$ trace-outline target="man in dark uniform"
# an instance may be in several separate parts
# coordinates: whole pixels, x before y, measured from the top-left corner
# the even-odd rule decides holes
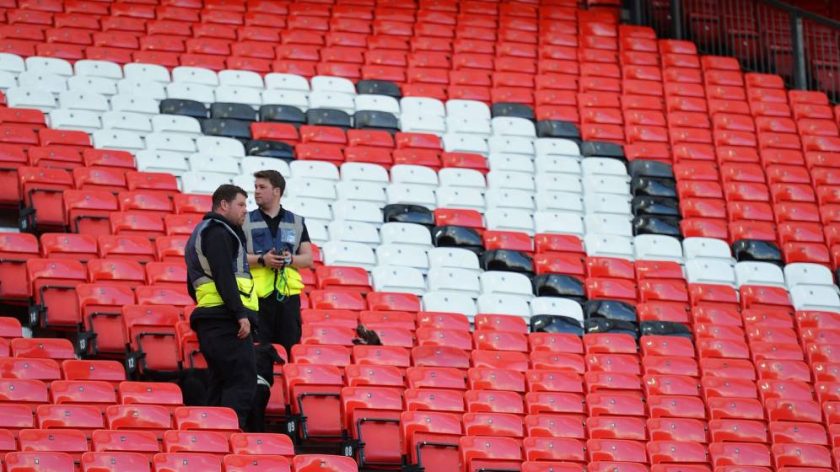
[[[257,375],[254,346],[251,334],[251,320],[257,317],[258,303],[252,277],[249,269],[241,226],[247,215],[246,192],[238,186],[222,185],[212,195],[212,211],[206,214],[190,236],[185,248],[189,292],[197,306],[190,318],[191,327],[197,333],[200,349],[207,362],[210,378],[207,403],[212,406],[226,406],[236,411],[241,429],[245,428],[256,390]]]
[[[258,335],[261,342],[282,344],[287,352],[301,340],[300,294],[305,287],[298,269],[311,267],[313,262],[311,242],[303,218],[283,208],[280,202],[286,185],[285,180],[279,172],[272,170],[264,170],[255,173],[255,200],[259,208],[250,212],[246,218],[243,227],[246,239],[246,246],[259,302],[259,318]]]

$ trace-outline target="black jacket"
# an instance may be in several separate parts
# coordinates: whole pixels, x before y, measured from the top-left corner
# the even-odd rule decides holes
[[[199,307],[193,312],[190,319],[191,323],[202,319],[231,320],[237,321],[244,318],[250,318],[252,322],[256,320],[257,313],[244,307],[240,297],[232,263],[241,249],[240,242],[228,231],[219,225],[213,224],[206,229],[202,239],[202,250],[208,260],[215,284],[224,304],[216,307]],[[244,243],[245,237],[240,226],[233,224],[217,213],[211,211],[205,215],[204,219],[215,219],[226,223],[239,237]],[[188,282],[188,290],[191,297],[196,300],[195,289]]]

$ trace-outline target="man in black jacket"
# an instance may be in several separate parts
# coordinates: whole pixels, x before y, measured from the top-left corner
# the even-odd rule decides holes
[[[229,407],[236,411],[241,429],[245,429],[255,393],[257,373],[251,327],[257,316],[258,302],[249,269],[241,226],[247,214],[246,192],[238,186],[222,185],[214,193],[212,199],[213,208],[196,227],[185,246],[188,281],[188,289],[197,306],[190,318],[191,327],[197,333],[200,349],[207,362],[210,376],[207,405]]]

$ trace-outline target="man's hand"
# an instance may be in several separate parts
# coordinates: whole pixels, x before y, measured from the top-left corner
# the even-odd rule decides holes
[[[274,249],[273,249],[263,255],[266,267],[279,270],[283,268],[283,257],[277,254]]]
[[[292,255],[290,251],[286,250],[282,251],[282,256],[283,264],[287,266],[291,266],[292,264]]]
[[[239,330],[236,336],[240,339],[246,339],[250,335],[251,329],[250,321],[246,318],[238,319],[239,326]]]

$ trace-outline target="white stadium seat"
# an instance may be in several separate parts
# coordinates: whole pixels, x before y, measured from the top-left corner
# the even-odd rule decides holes
[[[403,114],[419,115],[444,118],[446,115],[444,104],[440,101],[432,98],[416,97],[403,97],[400,102],[401,109]]]
[[[527,233],[530,235],[534,235],[534,222],[531,212],[527,210],[501,209],[489,209],[485,213],[486,229],[509,231],[518,231]]]
[[[527,119],[515,117],[494,117],[492,120],[493,135],[504,136],[517,136],[535,138],[536,136],[536,129],[533,122]]]
[[[59,93],[59,103],[62,108],[94,111],[102,113],[110,110],[108,98],[104,95],[96,93],[76,90],[68,91],[70,90]]]
[[[569,157],[577,159],[581,159],[580,149],[577,143],[571,140],[551,138],[537,138],[534,142],[535,153],[537,157],[553,156],[562,157]]]
[[[91,111],[81,110],[55,109],[49,112],[49,123],[51,128],[86,131],[85,132],[91,133],[102,128],[100,117],[98,113]]]
[[[583,327],[584,317],[582,306],[573,300],[557,297],[536,297],[531,300],[531,307],[532,315],[551,315],[568,317],[578,321]]]
[[[69,78],[67,84],[69,90],[80,90],[108,96],[115,95],[117,92],[117,79],[93,76],[84,76],[76,75]]]
[[[411,293],[419,296],[425,293],[425,282],[421,271],[411,267],[389,265],[391,266],[377,266],[372,270],[372,274],[374,290],[384,292]]]
[[[291,211],[304,217],[306,221],[317,221],[323,224],[327,224],[335,217],[328,201],[312,198],[288,198],[283,200],[283,206]]]
[[[422,303],[424,311],[433,312],[453,312],[463,314],[469,318],[474,317],[477,312],[476,304],[470,295],[460,293],[427,291],[422,297]]]
[[[477,300],[477,305],[478,313],[485,314],[495,314],[514,315],[529,319],[531,315],[531,310],[528,301],[519,296],[502,294],[481,294]]]
[[[683,248],[686,259],[699,258],[716,258],[734,262],[730,248],[725,241],[711,238],[690,237],[683,240]]]
[[[446,117],[446,129],[447,133],[453,133],[473,135],[477,135],[485,138],[491,134],[491,124],[489,119],[482,119],[460,115],[450,115]]]
[[[330,91],[317,91],[313,90],[309,95],[309,108],[327,108],[340,110],[352,115],[355,111],[355,104],[353,96],[347,94]]]
[[[583,182],[580,176],[572,174],[559,174],[537,173],[535,176],[535,183],[536,191],[540,193],[551,191],[578,193],[583,193]]]
[[[445,293],[457,293],[475,297],[479,295],[481,291],[481,286],[477,272],[466,269],[447,267],[434,267],[429,269],[427,276],[428,286],[429,291]]]
[[[438,184],[438,175],[432,168],[422,166],[398,164],[391,167],[390,171],[391,181],[393,183],[411,184],[428,186],[431,188],[436,188]]]
[[[487,186],[482,172],[473,169],[453,168],[443,168],[438,173],[438,177],[441,187],[459,187],[483,189]]]
[[[748,262],[739,262],[735,265],[736,281],[738,286],[751,285],[785,286],[785,282],[784,275],[781,268],[771,263],[747,261]]]
[[[254,173],[263,170],[274,170],[278,172],[286,178],[290,178],[291,172],[288,163],[282,159],[268,158],[253,156],[245,156],[240,162],[242,173],[250,177],[252,177]],[[250,190],[253,185],[249,185],[246,189]]]
[[[382,244],[375,249],[377,261],[379,265],[387,265],[412,267],[419,270],[424,274],[428,271],[429,263],[427,253],[427,249],[421,246],[404,244]]]
[[[498,188],[523,190],[533,192],[535,189],[535,182],[534,177],[530,174],[519,172],[512,172],[491,170],[487,175],[487,183],[489,189]]]
[[[831,271],[826,267],[818,264],[808,263],[792,263],[786,265],[783,270],[788,288],[792,288],[799,285],[819,285],[834,286],[834,280]]]
[[[123,76],[123,71],[119,64],[114,62],[98,60],[79,60],[73,65],[76,76],[89,76],[113,79],[121,79]]]
[[[386,201],[385,189],[380,186],[372,185],[366,182],[348,181],[341,181],[336,184],[337,197],[341,200],[356,200],[374,202],[384,205]]]
[[[214,86],[207,85],[203,84],[183,82],[172,82],[166,86],[167,97],[174,99],[182,99],[198,101],[207,104],[215,101]]]
[[[420,205],[430,209],[434,209],[437,203],[434,189],[425,185],[392,183],[388,185],[386,192],[388,204],[409,204]]]
[[[214,94],[216,102],[225,103],[233,103],[246,104],[254,107],[258,107],[263,104],[262,89],[243,86],[222,85],[215,89]]]
[[[193,136],[183,134],[165,133],[151,133],[145,136],[146,149],[156,149],[191,154],[197,151],[195,139]]]
[[[579,193],[565,192],[545,191],[535,195],[537,210],[544,211],[573,212],[584,213],[584,201]]]
[[[836,287],[832,286],[816,285],[798,285],[790,289],[790,297],[794,308],[798,311],[812,310],[817,311],[826,311],[840,313],[840,297]]]
[[[353,200],[336,200],[332,206],[333,210],[336,215],[341,215],[344,219],[352,221],[358,221],[381,225],[383,222],[383,213],[378,203]]]
[[[587,192],[584,196],[584,205],[586,213],[591,214],[597,213],[604,214],[632,215],[631,203],[626,195]]]
[[[197,152],[209,154],[237,157],[241,158],[245,156],[245,152],[244,145],[239,140],[232,138],[209,136],[201,136],[196,138]]]
[[[330,76],[314,76],[310,81],[311,87],[313,91],[321,91],[332,92],[350,95],[356,95],[356,90],[353,82],[346,78]]]
[[[579,160],[563,156],[541,155],[537,155],[534,160],[535,171],[537,174],[548,173],[554,173],[580,175],[582,174],[581,163]]]
[[[158,133],[169,132],[184,134],[189,134],[198,136],[202,135],[200,122],[196,119],[191,117],[178,115],[170,115],[163,114],[153,116],[151,120],[153,131]]]
[[[383,189],[389,182],[389,173],[385,168],[377,164],[346,162],[341,165],[340,170],[340,177],[342,181],[351,181],[368,182],[381,184]]]
[[[143,150],[135,153],[135,159],[137,163],[138,170],[150,172],[165,172],[170,173],[176,176],[181,176],[190,170],[190,166],[183,154],[173,152],[157,150]]]
[[[261,102],[265,105],[282,105],[293,106],[305,111],[309,108],[309,92],[297,90],[273,89],[267,89],[262,92]]]
[[[735,287],[736,283],[736,279],[733,265],[728,261],[722,259],[702,258],[686,259],[685,266],[686,278],[689,283],[727,285]]]
[[[50,91],[39,88],[19,87],[9,89],[5,92],[7,105],[10,107],[21,108],[32,108],[40,110],[44,112],[48,112],[58,107],[54,95]]]
[[[165,83],[171,82],[169,71],[165,66],[152,64],[128,63],[123,66],[124,77],[128,79],[135,79],[141,81],[145,81]]]
[[[313,161],[295,160],[290,164],[291,176],[293,179],[302,178],[311,178],[323,180],[335,181],[339,181],[339,172],[337,167],[332,163],[321,161]]]
[[[342,220],[338,219],[331,222],[328,226],[329,237],[331,241],[345,241],[365,244],[372,247],[376,247],[381,243],[377,226],[367,223]]]
[[[151,115],[130,112],[114,111],[103,113],[101,119],[103,129],[113,129],[135,131],[145,134],[152,131]]]
[[[155,115],[159,113],[159,106],[158,102],[155,98],[141,95],[123,94],[122,93],[110,97],[111,111],[120,111],[138,113],[150,115]]]
[[[179,82],[205,85],[214,87],[219,85],[219,79],[217,73],[209,69],[187,66],[177,66],[172,71],[172,82]]]
[[[534,156],[534,152],[533,139],[519,136],[496,136],[494,135],[487,139],[489,153],[496,153],[519,154],[530,156]]]
[[[582,237],[585,233],[583,216],[577,213],[561,211],[538,211],[534,213],[534,225],[536,233],[574,234]]]
[[[444,267],[465,269],[478,272],[480,269],[478,257],[475,253],[466,249],[449,247],[437,247],[429,250],[428,254],[429,264],[429,268],[444,268]]]
[[[382,224],[380,231],[382,242],[386,244],[405,244],[419,246],[426,248],[432,248],[431,234],[426,227],[418,224],[394,222],[390,222]]]
[[[322,179],[306,178],[291,178],[287,183],[285,194],[289,197],[302,198],[314,198],[324,200],[329,203],[336,199],[336,191],[334,182]]]
[[[587,158],[582,160],[581,165],[583,176],[596,175],[603,175],[627,177],[627,171],[624,163],[616,159],[604,158]]]
[[[483,102],[473,100],[451,99],[446,102],[445,107],[447,116],[461,116],[479,120],[491,120],[491,113],[489,107]]]
[[[630,195],[630,184],[629,180],[621,176],[597,175],[587,175],[583,177],[583,183],[585,191],[596,191],[606,193],[612,193],[622,195]]]
[[[413,113],[403,110],[400,120],[401,131],[406,132],[429,133],[440,135],[446,133],[446,124],[443,118],[439,116],[430,116],[417,113]]]
[[[201,172],[186,172],[181,177],[181,182],[182,192],[196,194],[212,194],[221,184],[231,184],[230,176],[220,174]]]
[[[379,111],[393,114],[398,117],[400,116],[400,109],[399,102],[393,97],[382,95],[371,95],[366,94],[362,95],[356,95],[354,99],[354,107],[356,111]]]
[[[131,131],[108,129],[95,131],[92,135],[92,139],[93,143],[96,148],[124,150],[131,151],[135,151],[144,149],[143,137],[138,133]]]
[[[25,62],[23,58],[17,55],[8,53],[0,53],[0,70],[5,71],[12,72],[18,74],[26,70]]]
[[[634,256],[633,241],[631,237],[613,235],[609,235],[594,233],[587,233],[584,237],[584,246],[588,256],[616,257],[624,259],[633,260]]]
[[[496,172],[501,171],[525,173],[530,175],[534,173],[534,162],[527,156],[519,154],[491,154],[488,158],[488,162],[491,172]]]
[[[264,78],[266,89],[274,89],[295,90],[305,92],[307,92],[311,89],[309,83],[305,77],[293,74],[277,73],[269,73]]]
[[[239,160],[233,157],[229,156],[196,153],[189,156],[190,170],[202,172],[215,172],[229,175],[233,177],[240,174]]]
[[[454,187],[439,187],[436,193],[436,199],[437,207],[442,208],[452,208],[471,209],[483,212],[485,209],[485,200],[481,190],[476,188]]]
[[[27,70],[18,75],[17,79],[19,84],[23,87],[29,89],[37,89],[43,92],[59,93],[68,90],[67,84],[68,78],[67,76]]]
[[[486,139],[478,135],[451,133],[446,133],[442,138],[444,150],[447,152],[464,152],[488,155],[489,151]]]
[[[633,230],[631,221],[628,216],[611,214],[585,214],[584,221],[586,227],[587,233],[594,233],[608,235],[613,235],[629,237],[633,237]]]
[[[258,89],[264,88],[263,81],[261,75],[253,71],[237,70],[223,70],[218,73],[218,78],[220,86],[225,86],[246,87]]]
[[[492,188],[485,193],[485,199],[487,210],[496,209],[516,209],[533,211],[535,205],[533,193],[525,190],[519,190],[508,188]]]
[[[643,234],[634,237],[635,260],[653,260],[670,261],[682,263],[683,259],[682,247],[679,240],[673,237],[661,235]]]
[[[41,73],[46,73],[59,75],[68,77],[73,75],[73,68],[70,62],[59,58],[33,56],[25,59],[26,70]]]
[[[139,97],[150,98],[157,100],[162,100],[168,97],[167,94],[166,84],[161,82],[144,81],[132,78],[120,80],[117,84],[117,93],[123,95],[135,96]]]
[[[361,267],[367,270],[373,269],[376,265],[376,259],[373,249],[368,245],[343,241],[328,241],[321,249],[325,265],[350,266]]]
[[[498,271],[484,271],[479,276],[482,294],[489,294],[491,293],[525,297],[523,299],[530,300],[533,296],[533,289],[531,281],[526,275],[514,272]]]

